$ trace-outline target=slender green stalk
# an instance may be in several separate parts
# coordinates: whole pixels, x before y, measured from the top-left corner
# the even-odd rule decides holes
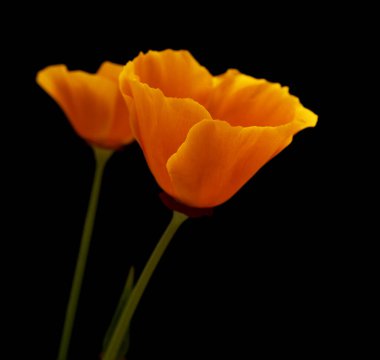
[[[61,341],[57,359],[60,360],[66,360],[69,346],[80,293],[90,245],[95,217],[104,169],[108,159],[114,153],[110,150],[100,149],[93,147],[96,163],[94,178],[88,207],[82,235],[80,247],[69,299],[66,311],[66,315],[63,329]]]
[[[134,282],[134,267],[131,267],[121,296],[114,315],[112,319],[109,327],[107,331],[104,339],[102,348],[104,353],[107,348],[109,342],[120,317],[121,313],[129,298],[133,288]],[[129,346],[129,328],[127,333],[123,340],[123,346],[121,346],[119,353],[120,353],[120,357],[125,355],[127,353]]]
[[[143,271],[130,296],[129,300],[124,308],[114,332],[111,338],[106,351],[102,360],[116,360],[118,353],[124,337],[128,329],[130,322],[139,302],[148,283],[159,261],[180,225],[187,219],[187,216],[181,213],[175,212],[174,211],[172,219],[153,252],[150,257]]]

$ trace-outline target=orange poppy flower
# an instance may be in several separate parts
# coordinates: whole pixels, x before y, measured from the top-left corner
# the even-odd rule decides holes
[[[130,109],[132,130],[143,151],[149,166],[157,181],[164,191],[176,200],[188,206],[199,208],[209,208],[223,203],[236,193],[263,165],[290,144],[294,135],[302,129],[316,126],[317,117],[314,113],[303,107],[298,98],[289,94],[288,88],[270,82],[245,75],[235,70],[229,70],[225,74],[214,77],[186,51],[165,50],[161,52],[151,51],[146,54],[141,54],[132,61],[127,63],[120,76],[121,91]]]
[[[47,67],[39,72],[36,79],[38,84],[57,102],[65,113],[76,132],[89,143],[98,147],[112,149],[116,149],[132,141],[133,139],[129,123],[129,117],[128,110],[119,89],[118,81],[118,77],[123,67],[119,65],[109,62],[104,62],[95,75],[81,71],[69,71],[65,65],[55,65]]]

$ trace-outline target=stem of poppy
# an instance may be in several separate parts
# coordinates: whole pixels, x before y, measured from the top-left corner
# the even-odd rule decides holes
[[[111,338],[106,351],[102,360],[116,360],[121,344],[129,326],[131,320],[140,300],[147,285],[158,263],[174,235],[183,222],[189,217],[181,213],[174,211],[172,219],[155,248],[149,259],[126,304],[120,316],[119,321]]]
[[[66,315],[61,340],[57,360],[66,360],[69,346],[79,298],[90,245],[93,229],[96,212],[99,196],[104,169],[107,162],[113,152],[112,150],[102,149],[94,147],[93,148],[96,163],[95,166],[95,171],[90,198],[84,225],[77,262],[72,284],[71,291],[66,311]]]

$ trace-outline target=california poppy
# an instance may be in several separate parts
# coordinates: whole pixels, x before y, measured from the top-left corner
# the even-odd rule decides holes
[[[104,168],[113,151],[131,142],[133,138],[129,123],[129,112],[119,89],[118,78],[123,66],[108,62],[104,62],[95,75],[80,71],[69,71],[65,65],[58,65],[50,66],[40,71],[37,75],[37,82],[60,106],[65,113],[76,132],[93,147],[96,164],[93,183],[78,256],[62,334],[58,355],[58,360],[66,360],[67,356],[85,269],[92,233]]]
[[[109,149],[116,149],[132,141],[132,135],[129,124],[129,117],[128,110],[119,89],[118,82],[118,77],[123,67],[120,65],[109,62],[104,62],[95,75],[82,71],[69,71],[65,65],[56,65],[50,66],[40,71],[37,75],[37,82],[60,106],[65,113],[76,132],[89,143],[97,147]]]
[[[127,63],[120,76],[120,85],[122,93],[130,111],[131,128],[136,139],[142,148],[148,164],[157,181],[164,191],[176,200],[191,207],[206,208],[217,206],[230,198],[266,163],[291,143],[293,136],[302,129],[316,126],[317,115],[303,106],[297,97],[290,95],[287,87],[243,74],[236,70],[228,70],[225,74],[214,77],[186,51],[165,50],[161,52],[150,51],[146,54],[142,53],[133,60]]]

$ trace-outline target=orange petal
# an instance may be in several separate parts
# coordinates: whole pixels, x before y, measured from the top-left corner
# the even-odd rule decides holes
[[[318,116],[310,110],[302,106],[302,105],[298,100],[298,105],[296,109],[294,118],[293,123],[288,125],[293,131],[287,140],[279,146],[279,147],[273,155],[272,158],[278,154],[292,142],[293,136],[296,132],[308,127],[315,127],[317,123]]]
[[[131,63],[133,66],[126,67],[124,76],[130,76],[130,70],[142,82],[147,84],[151,87],[161,89],[165,96],[181,98],[191,98],[199,102],[203,103],[208,95],[212,88],[213,78],[206,68],[200,65],[192,56],[188,51],[183,51],[166,50],[161,52],[154,51],[150,51],[146,54],[140,53]]]
[[[67,116],[70,122],[78,134],[89,142],[100,146],[113,147],[113,139],[110,139],[110,132],[113,126],[115,111],[115,105],[120,94],[116,83],[105,77],[86,73],[82,71],[68,71],[65,65],[50,66],[40,71],[37,76],[37,82],[60,106]]]
[[[185,142],[173,156],[168,160],[167,167],[171,179],[175,197],[184,204],[195,207],[213,207],[226,201],[232,196],[267,162],[280,150],[290,143],[292,136],[297,132],[305,127],[314,126],[316,121],[316,116],[308,118],[296,119],[289,124],[277,127],[250,127],[232,126],[225,121],[205,120],[197,124],[191,129]]]
[[[118,84],[119,75],[123,69],[124,66],[119,64],[114,63],[107,61],[106,61],[102,63],[97,72],[98,75],[105,77],[113,81],[117,84]]]
[[[114,82],[118,89],[118,94],[116,98],[115,104],[114,115],[114,120],[112,126],[108,135],[108,139],[109,143],[114,144],[126,144],[132,142],[133,138],[129,120],[129,112],[122,95],[119,89],[119,77],[124,66],[107,61],[103,62],[97,72],[97,75],[105,77]]]
[[[130,118],[128,109],[122,95],[118,88],[118,93],[115,100],[114,109],[114,118],[110,129],[106,139],[109,147],[114,148],[120,147],[120,146],[131,143],[134,139],[133,137],[129,118]]]
[[[97,76],[80,71],[73,71],[69,72],[65,65],[49,66],[37,74],[37,82],[61,107],[66,114],[78,134],[90,141],[94,139],[104,138],[108,132],[111,125],[113,114],[113,106],[117,91],[113,82],[105,78]]]
[[[230,70],[223,75],[214,78],[214,89],[206,107],[210,112],[214,118],[225,120],[232,125],[251,126],[277,126],[285,124],[293,120],[296,109],[299,103],[297,98],[289,94],[287,87],[283,87],[279,84],[271,83],[262,79],[257,79],[240,73],[236,70]]]
[[[159,184],[164,190],[170,194],[172,193],[171,184],[166,168],[167,161],[171,155],[177,151],[179,147],[184,141],[190,128],[198,122],[204,119],[211,119],[211,117],[205,108],[191,99],[178,99],[165,97],[161,90],[151,88],[147,85],[135,80],[125,77],[121,79],[121,88],[127,88],[132,96],[124,95],[129,104],[131,113],[131,124],[132,130],[136,139],[140,144],[145,155],[148,164],[151,170]]]

